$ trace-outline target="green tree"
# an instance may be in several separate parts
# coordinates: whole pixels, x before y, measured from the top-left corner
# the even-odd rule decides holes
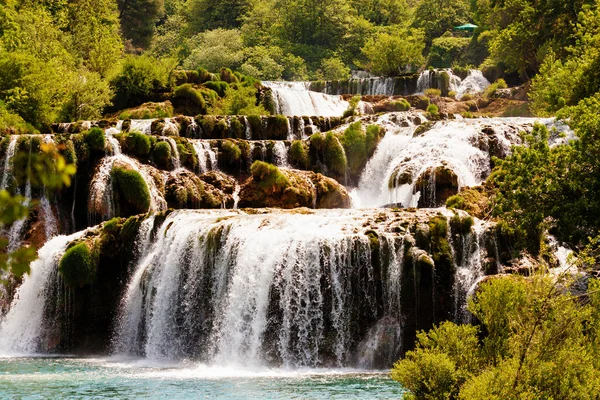
[[[150,43],[155,30],[155,26],[164,13],[163,0],[118,0],[119,16],[124,37],[130,40],[133,48],[140,48],[144,49],[148,47]]]
[[[206,0],[190,0],[188,3],[186,13],[188,20],[188,26],[191,34],[199,33],[208,30],[212,30],[220,28],[225,29],[232,29],[241,27],[241,18],[250,8],[250,0],[224,0],[220,1]]]
[[[451,30],[456,26],[461,25],[470,21],[470,0],[459,0],[451,2],[444,0],[423,0],[417,7],[414,14],[413,26],[417,28],[423,29],[427,46],[428,48],[432,40],[441,36],[446,32]]]
[[[369,39],[361,50],[368,61],[365,65],[366,69],[375,74],[391,76],[397,75],[410,68],[414,69],[423,63],[423,59],[422,52],[424,48],[423,32],[419,30],[408,30],[400,29],[392,34],[385,32],[377,34]]]
[[[197,35],[190,39],[188,45],[191,50],[190,55],[184,60],[183,64],[184,68],[191,69],[204,68],[210,71],[218,71],[222,68],[238,69],[242,63],[244,58],[244,46],[240,31],[236,29],[228,30],[218,28],[214,30],[204,32]]]

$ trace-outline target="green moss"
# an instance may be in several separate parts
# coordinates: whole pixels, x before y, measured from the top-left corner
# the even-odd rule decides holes
[[[151,143],[150,138],[146,135],[142,133],[138,132],[129,132],[125,138],[125,145],[127,152],[135,155],[142,158],[147,156],[150,152],[151,147]]]
[[[283,140],[287,139],[288,129],[288,117],[281,115],[277,115],[273,116],[269,116],[267,119],[267,138],[273,140]]]
[[[95,127],[88,131],[85,135],[85,140],[88,145],[90,150],[95,151],[104,151],[105,145],[106,140],[105,135],[102,129]]]
[[[241,150],[237,144],[231,140],[224,140],[221,145],[221,150],[223,153],[224,159],[226,163],[232,164],[239,161],[241,156]]]
[[[239,83],[239,78],[233,73],[231,69],[227,68],[222,68],[220,71],[220,77],[221,81],[223,81],[229,84],[232,83]]]
[[[69,248],[60,260],[58,268],[61,276],[66,285],[72,288],[76,288],[91,283],[94,279],[97,267],[95,260],[88,246],[84,241]]]
[[[289,179],[281,172],[277,166],[260,161],[255,161],[251,167],[251,173],[255,182],[259,184],[260,187],[273,189],[278,191],[283,189],[289,185]]]
[[[193,171],[197,168],[199,161],[196,153],[191,143],[187,141],[182,141],[185,139],[175,139],[181,141],[177,145],[179,155],[182,166],[183,166],[191,171]]]
[[[393,107],[394,111],[407,111],[410,109],[411,105],[406,99],[399,99],[401,100],[389,102],[391,103],[389,104]]]
[[[220,97],[224,97],[226,92],[229,87],[228,83],[223,81],[209,81],[204,83],[204,86],[208,88],[209,89],[214,90],[219,96]]]
[[[306,143],[300,140],[296,140],[292,142],[290,149],[290,162],[296,167],[300,169],[308,169],[310,166],[310,160]]]
[[[310,145],[319,151],[324,149],[325,147],[325,136],[321,133],[318,132],[313,134],[309,137]]]
[[[173,104],[177,110],[185,115],[191,115],[206,114],[206,107],[205,100],[201,93],[194,88],[191,84],[185,84],[176,88],[173,95]]]
[[[438,106],[434,104],[430,104],[427,108],[427,111],[431,117],[437,117],[439,113],[439,110]]]
[[[458,213],[455,213],[450,220],[450,226],[453,233],[457,233],[462,235],[470,233],[471,228],[474,224],[474,219],[468,215],[462,216]]]
[[[378,144],[382,137],[382,132],[383,132],[382,128],[376,125],[368,125],[366,131],[366,146],[367,158],[373,155],[376,149]]]
[[[89,148],[87,144],[84,139],[82,134],[71,135],[71,140],[75,149],[76,157],[80,164],[89,160]]]
[[[436,265],[444,263],[447,267],[452,264],[452,251],[447,238],[448,230],[448,224],[446,218],[442,216],[437,216],[432,218],[429,222],[430,239],[431,253]]]
[[[124,168],[113,166],[111,173],[111,177],[114,185],[123,201],[124,201],[133,214],[145,213],[149,210],[150,204],[150,195],[148,187],[142,176],[136,171],[132,170],[128,170]]]
[[[169,168],[171,161],[171,146],[166,141],[161,141],[156,144],[152,153],[152,156],[157,166],[162,169],[166,169]]]
[[[64,157],[67,164],[77,164],[77,156],[74,144],[72,140],[68,140],[65,142],[60,147],[60,152],[63,157]]]
[[[245,129],[244,127],[237,117],[236,118],[235,116],[231,118],[230,123],[230,127],[231,137],[235,138],[240,139],[244,137]]]
[[[344,176],[348,165],[346,155],[343,146],[333,132],[327,132],[325,139],[325,160],[328,170],[332,172],[341,176]]]
[[[345,154],[346,155],[348,168],[352,174],[359,174],[366,163],[367,159],[366,134],[363,131],[361,121],[353,123],[346,129],[341,137],[341,142],[344,148]]]

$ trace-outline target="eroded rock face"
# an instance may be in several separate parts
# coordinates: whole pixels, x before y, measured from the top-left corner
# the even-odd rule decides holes
[[[287,178],[289,182],[283,187],[278,187],[274,185],[266,186],[252,177],[248,178],[241,188],[239,206],[241,208],[274,207],[288,209],[300,207],[317,208],[349,208],[351,204],[351,199],[346,189],[336,181],[321,174],[308,171],[283,169],[279,169]]]
[[[166,193],[165,197],[170,208],[181,209],[204,209],[231,208],[234,201],[232,195],[235,182],[232,178],[224,174],[214,171],[204,174],[200,177],[189,171],[181,169],[169,174],[166,184]]]
[[[419,208],[430,207],[439,207],[444,206],[448,198],[458,193],[459,187],[458,176],[451,170],[443,165],[435,168],[430,168],[420,175],[414,186],[415,191],[421,190],[421,195],[418,204]]]

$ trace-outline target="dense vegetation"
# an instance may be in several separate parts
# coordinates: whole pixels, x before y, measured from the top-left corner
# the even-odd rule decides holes
[[[257,100],[256,79],[345,79],[352,69],[365,69],[376,74],[397,75],[429,65],[437,67],[481,67],[497,75],[515,72],[525,81],[534,76],[532,96],[535,110],[540,113],[554,112],[565,105],[572,105],[596,91],[598,11],[595,0],[579,0],[574,2],[529,0],[498,2],[486,0],[448,2],[439,0],[379,0],[366,3],[354,0],[230,0],[216,3],[208,0],[115,0],[87,1],[46,0],[41,2],[25,0],[4,0],[0,5],[0,130],[24,131],[45,128],[54,122],[97,118],[101,115],[150,102],[173,101],[175,112],[242,114],[268,113]],[[468,38],[451,32],[455,26],[472,21],[480,27]],[[165,117],[174,112],[168,108],[157,110],[140,110],[138,117]]]

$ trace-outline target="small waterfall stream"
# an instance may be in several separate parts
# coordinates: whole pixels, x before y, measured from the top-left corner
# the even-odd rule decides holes
[[[271,89],[274,97],[276,113],[291,116],[341,116],[348,107],[348,102],[343,100],[340,96],[331,95],[310,91],[308,83],[304,82],[263,82],[263,85]]]

